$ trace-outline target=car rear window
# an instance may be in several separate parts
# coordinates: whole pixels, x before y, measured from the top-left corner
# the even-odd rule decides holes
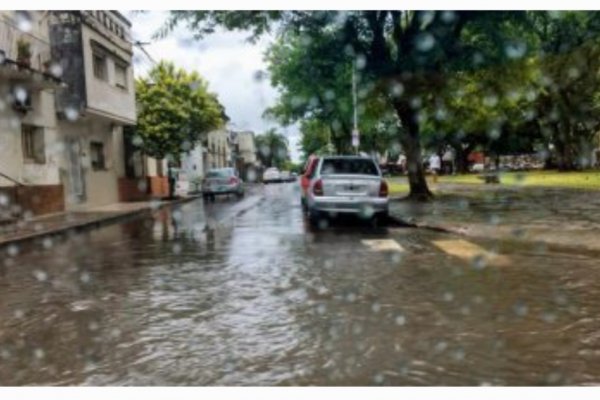
[[[207,176],[207,178],[213,178],[228,177],[231,175],[231,171],[227,169],[221,169],[217,170],[214,170],[208,171]]]
[[[380,175],[373,161],[366,159],[325,159],[322,164],[321,171],[321,175],[342,174],[352,174],[375,175]]]

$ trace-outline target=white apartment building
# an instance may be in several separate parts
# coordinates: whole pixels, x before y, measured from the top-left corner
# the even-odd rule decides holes
[[[57,125],[54,101],[55,90],[61,87],[60,68],[52,59],[49,35],[49,12],[41,11],[0,11],[0,201],[0,208],[4,208],[3,215],[24,216],[56,212],[64,210],[64,196],[59,174],[61,148],[57,138]]]

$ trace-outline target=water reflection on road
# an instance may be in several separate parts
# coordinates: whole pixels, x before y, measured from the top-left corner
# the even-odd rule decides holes
[[[177,385],[544,385],[600,383],[600,304],[600,268],[595,255],[552,251],[540,246],[516,248],[490,241],[476,244],[509,257],[510,265],[496,266],[463,260],[436,247],[433,241],[450,238],[444,234],[410,229],[373,229],[351,221],[342,221],[323,232],[310,230],[301,215],[296,185],[270,185],[240,203],[224,200],[205,206],[198,200],[171,211],[78,235],[64,241],[45,242],[20,249],[20,255],[4,251],[0,271],[0,384]]]

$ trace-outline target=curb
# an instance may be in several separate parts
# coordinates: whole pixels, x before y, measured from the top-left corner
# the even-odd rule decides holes
[[[114,212],[109,215],[103,216],[80,222],[73,223],[54,228],[33,233],[28,233],[4,239],[0,239],[0,248],[6,247],[12,244],[19,243],[30,242],[39,239],[51,236],[56,236],[71,232],[78,232],[97,228],[109,225],[146,214],[150,214],[167,207],[171,207],[190,202],[199,198],[199,196],[189,196],[189,197],[168,201],[161,202],[155,207],[149,206],[131,211]]]

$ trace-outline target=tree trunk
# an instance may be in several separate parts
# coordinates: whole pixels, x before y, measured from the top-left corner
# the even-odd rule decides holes
[[[474,147],[469,145],[467,148],[463,148],[461,142],[452,146],[455,152],[455,162],[456,172],[460,174],[465,174],[469,172],[469,165],[468,158]]]
[[[401,121],[405,129],[400,139],[402,145],[406,153],[407,163],[407,168],[410,190],[408,198],[420,201],[426,201],[434,197],[429,189],[425,178],[425,174],[421,154],[421,148],[419,126],[415,119],[414,111],[410,107],[408,103],[396,103],[395,107],[397,114]]]

